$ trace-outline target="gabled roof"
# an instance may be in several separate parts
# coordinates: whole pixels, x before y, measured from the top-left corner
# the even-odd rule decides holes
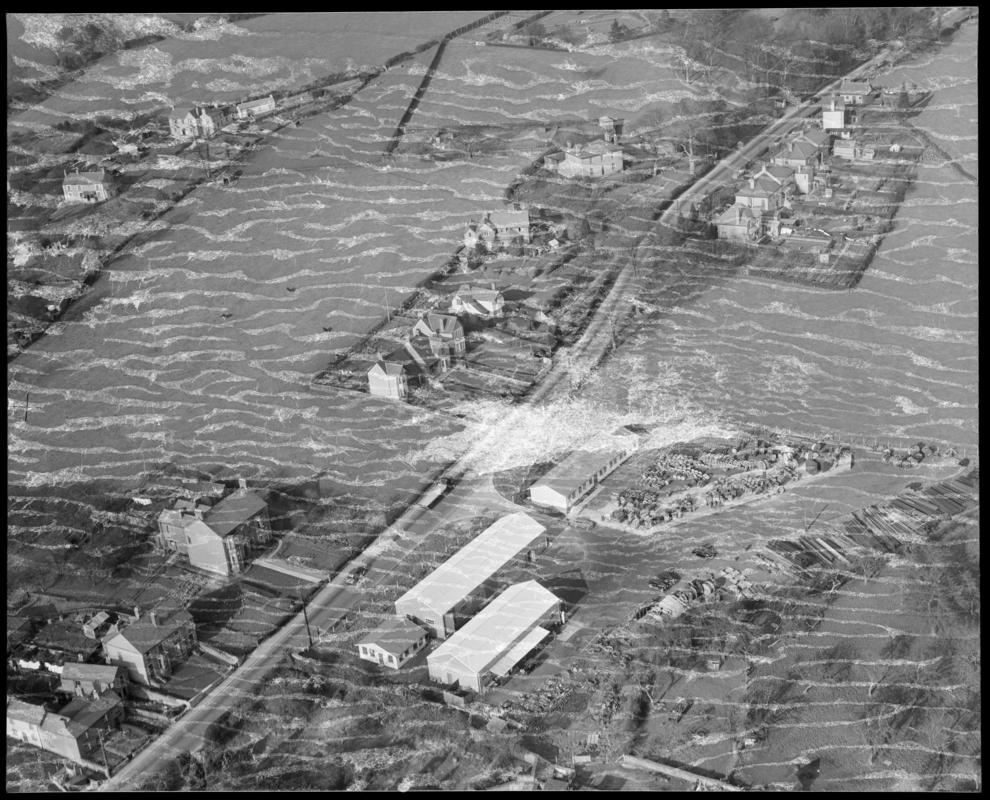
[[[840,93],[845,94],[865,95],[872,92],[872,88],[869,82],[863,81],[854,81],[844,78],[843,79],[840,86]]]
[[[819,148],[827,144],[830,137],[825,131],[815,128],[810,128],[802,131],[795,139],[795,141],[807,141]]]
[[[357,643],[361,645],[374,645],[398,658],[409,648],[422,640],[426,635],[426,631],[422,628],[409,620],[402,618],[388,620],[374,630],[370,632]]]
[[[817,155],[818,149],[811,141],[795,140],[790,142],[776,154],[786,158],[796,158],[805,159]]]
[[[96,725],[107,716],[110,711],[123,704],[122,700],[114,691],[110,691],[91,699],[79,697],[75,698],[58,712],[58,716],[66,719],[64,725],[69,734],[78,737]]]
[[[203,515],[203,521],[221,537],[228,535],[267,507],[265,502],[259,495],[247,490],[238,490],[219,502]]]
[[[75,172],[65,175],[63,181],[63,185],[100,185],[106,182],[107,178],[104,170],[100,169],[92,172]]]
[[[378,360],[369,370],[369,372],[376,371],[390,377],[400,377],[403,373],[403,365],[390,361]]]
[[[749,207],[739,204],[734,204],[724,211],[715,221],[715,225],[736,225],[740,224],[747,219],[755,218],[756,214]]]
[[[256,107],[273,103],[274,99],[272,95],[238,104],[238,108],[245,109],[250,109]]]
[[[63,667],[61,675],[63,680],[82,681],[103,681],[109,683],[116,679],[122,668],[118,665],[96,664],[88,664],[76,662],[67,662]]]
[[[496,211],[490,214],[491,223],[497,228],[516,227],[528,227],[530,219],[528,210],[513,210]]]
[[[770,178],[777,184],[782,184],[793,176],[794,172],[793,168],[783,165],[765,164],[757,175],[757,181],[761,176],[766,176]]]
[[[143,618],[130,625],[107,641],[108,644],[113,644],[122,639],[141,654],[146,653],[155,647],[177,630],[195,627],[192,616],[186,610],[179,610],[166,621],[155,625],[147,618]]]
[[[451,336],[456,334],[457,330],[462,328],[456,316],[432,312],[428,312],[419,319],[413,329],[414,333],[422,333],[428,336],[438,334]]]
[[[40,705],[25,702],[15,698],[8,697],[6,707],[6,712],[7,718],[17,720],[34,725],[40,725],[46,715],[52,713]]]
[[[622,152],[622,148],[607,142],[601,139],[597,139],[581,146],[573,153],[579,158],[588,158],[600,156],[606,153],[613,152]]]
[[[493,666],[545,616],[560,602],[556,596],[532,579],[509,587],[427,657],[430,664],[455,663],[468,672],[480,675]]]

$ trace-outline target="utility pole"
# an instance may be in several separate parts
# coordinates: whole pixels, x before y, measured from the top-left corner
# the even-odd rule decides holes
[[[30,393],[27,391],[25,401],[24,420],[25,424],[27,422],[27,418],[29,407],[29,399]]]
[[[102,729],[97,729],[98,736],[103,760],[104,767],[107,778],[110,778],[110,770],[104,742],[103,733]]]
[[[303,603],[302,607],[309,643],[309,650],[312,651],[314,647],[310,626],[308,618],[307,607],[305,602],[300,594],[301,603]]]

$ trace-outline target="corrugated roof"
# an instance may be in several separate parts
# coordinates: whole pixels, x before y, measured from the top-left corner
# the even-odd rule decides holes
[[[427,662],[435,666],[452,663],[469,672],[481,675],[498,662],[549,613],[559,601],[557,597],[535,581],[531,580],[509,587],[430,655]]]
[[[252,492],[245,490],[239,490],[225,498],[203,515],[203,521],[221,537],[226,536],[267,507],[265,501],[260,497]]]
[[[602,451],[575,451],[544,475],[534,486],[544,486],[559,492],[565,496],[569,495],[580,486],[592,475],[597,472],[622,451],[614,450],[604,450]]]
[[[407,604],[417,605],[432,610],[440,617],[469,595],[519,553],[544,534],[545,528],[525,513],[515,512],[499,519],[396,601],[397,612],[403,614],[401,607]]]
[[[489,668],[492,673],[500,677],[504,676],[544,639],[549,636],[551,632],[540,626],[538,626],[527,634],[494,664]]]
[[[408,619],[389,619],[374,630],[370,632],[357,643],[361,645],[374,645],[391,654],[398,657],[409,648],[422,640],[426,635],[426,631]]]

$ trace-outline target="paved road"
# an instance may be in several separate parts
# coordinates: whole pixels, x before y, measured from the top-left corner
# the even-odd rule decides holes
[[[166,760],[184,752],[194,752],[201,747],[210,725],[251,694],[290,649],[301,649],[308,646],[304,617],[300,612],[280,630],[266,640],[198,706],[188,711],[168,730],[100,787],[104,792],[133,789]],[[427,515],[436,519],[437,514],[413,505],[380,535],[370,547],[343,572],[318,592],[308,605],[311,627],[329,627],[355,605],[361,593],[347,590],[345,579],[357,566],[371,566],[387,552],[395,556],[395,539],[422,526],[421,518]],[[568,363],[596,364],[604,357],[611,342],[611,327],[634,274],[632,258],[622,270],[579,341],[570,348],[568,361],[559,359],[527,401],[533,403],[543,400],[569,376]],[[729,182],[737,169],[766,150],[773,140],[813,113],[816,106],[810,100],[786,113],[745,146],[727,156],[689,188],[660,217],[660,224],[673,224],[679,203],[699,199],[721,184]],[[444,471],[444,477],[464,483],[458,494],[464,507],[487,511],[495,501],[489,486],[468,477],[468,468],[475,453],[484,451],[491,444],[487,439],[501,434],[493,429]],[[454,505],[450,496],[441,501],[440,519],[444,519]],[[848,77],[856,77],[873,65],[870,61],[850,73]],[[818,92],[823,96],[837,87],[841,78]],[[524,408],[517,407],[508,411],[508,418],[524,413]],[[887,57],[883,50],[874,60]]]

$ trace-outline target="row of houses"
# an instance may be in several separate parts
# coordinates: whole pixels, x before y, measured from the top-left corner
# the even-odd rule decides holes
[[[526,514],[518,511],[496,521],[395,602],[395,616],[357,642],[359,657],[396,670],[426,646],[430,635],[444,642],[426,657],[429,675],[435,682],[481,693],[504,676],[551,634],[549,628],[564,621],[560,600],[540,584],[532,580],[514,584],[492,598],[498,588],[497,575],[515,560],[534,561],[535,553],[548,545],[545,528]],[[471,618],[461,626],[464,617]]]
[[[246,121],[274,112],[278,106],[272,94],[262,98],[234,105],[218,106],[186,106],[173,109],[169,115],[169,127],[171,135],[177,139],[211,138],[216,135],[225,127],[235,122]]]

